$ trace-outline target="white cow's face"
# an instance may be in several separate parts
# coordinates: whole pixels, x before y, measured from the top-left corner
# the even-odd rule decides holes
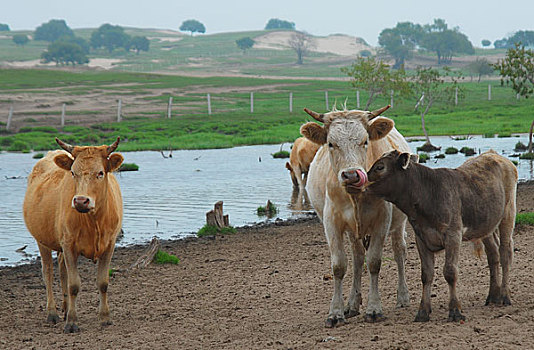
[[[324,122],[324,126],[314,123],[307,123],[301,127],[301,133],[313,142],[325,145],[328,149],[331,166],[340,184],[350,193],[361,190],[367,180],[367,175],[365,170],[367,162],[367,149],[369,142],[385,137],[393,127],[393,121],[387,118],[374,118],[386,109],[373,112],[355,110],[347,111],[336,111],[321,115],[315,115],[311,112],[307,112],[318,120]]]

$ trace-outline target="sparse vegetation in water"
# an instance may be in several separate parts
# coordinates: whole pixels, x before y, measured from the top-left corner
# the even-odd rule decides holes
[[[458,149],[454,147],[449,147],[445,150],[445,154],[456,154],[458,153]]]
[[[438,159],[442,159],[445,158],[445,154],[439,154],[434,157],[434,158]]]
[[[266,206],[259,206],[257,209],[257,215],[262,216],[266,216],[271,217],[277,214],[278,213],[278,209],[275,204],[268,200]]]
[[[429,155],[426,153],[420,153],[418,154],[419,156],[419,163],[426,163],[429,158]]]
[[[237,232],[235,228],[231,226],[220,228],[217,227],[212,225],[208,225],[206,224],[197,232],[197,236],[200,237],[209,236],[213,236],[217,234],[232,234]]]
[[[117,171],[119,172],[128,171],[137,171],[139,170],[139,166],[137,164],[133,163],[123,163],[119,168]]]
[[[534,153],[530,153],[526,152],[522,154],[518,157],[521,159],[534,160]]]
[[[37,153],[33,155],[32,158],[35,159],[40,159],[44,157],[44,154],[42,153]]]
[[[521,225],[530,225],[530,226],[534,225],[534,212],[528,212],[526,213],[518,213],[516,216],[516,221],[515,219],[516,224]]]
[[[526,145],[521,142],[517,142],[514,148],[514,151],[518,152],[525,151],[526,151],[528,147],[526,146],[528,145]]]
[[[476,154],[474,153],[476,153],[474,149],[466,146],[460,149],[460,153],[462,153],[466,156],[471,156]]]
[[[181,261],[180,260],[177,256],[173,255],[161,250],[157,250],[159,251],[154,255],[154,263],[159,264],[177,264]]]
[[[514,165],[517,166],[518,166],[519,162],[516,160],[511,160]]]
[[[511,137],[511,133],[507,132],[502,132],[504,133],[499,133],[498,136],[498,138],[504,138]]]
[[[483,136],[483,138],[494,138],[495,134],[496,133],[491,133],[487,132],[489,133],[484,133]]]
[[[283,150],[272,154],[273,158],[289,158],[290,154],[288,151]]]

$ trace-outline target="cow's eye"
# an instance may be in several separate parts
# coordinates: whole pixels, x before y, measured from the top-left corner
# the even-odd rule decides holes
[[[331,148],[333,148],[334,147],[332,143],[330,143],[327,145]]]
[[[376,169],[380,171],[382,171],[384,169],[384,165],[382,164],[377,164],[377,165]]]
[[[71,169],[71,174],[73,178],[75,175],[73,171]]]
[[[97,178],[103,178],[104,174],[104,173],[105,172],[101,171],[97,174]]]
[[[364,146],[367,146],[368,145],[368,141],[367,139],[364,143]]]

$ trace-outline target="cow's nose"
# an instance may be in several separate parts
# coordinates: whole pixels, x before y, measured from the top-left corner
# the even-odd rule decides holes
[[[83,196],[75,196],[73,199],[73,207],[80,212],[84,213],[88,211],[89,211],[90,198]]]
[[[341,172],[341,176],[342,180],[346,183],[356,183],[360,181],[360,176],[356,170],[346,170]]]

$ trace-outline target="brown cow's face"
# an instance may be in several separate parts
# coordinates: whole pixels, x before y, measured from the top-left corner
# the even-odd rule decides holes
[[[106,197],[107,185],[107,179],[108,173],[117,170],[123,160],[123,155],[116,153],[107,156],[107,146],[101,146],[99,147],[74,147],[72,154],[72,158],[66,154],[62,154],[55,157],[54,161],[60,167],[66,170],[70,171],[75,187],[75,194],[72,199],[71,206],[79,212],[84,213],[96,210],[99,201]]]
[[[402,153],[396,150],[389,151],[391,152],[386,153],[374,163],[368,172],[368,179],[369,181],[366,187],[367,190],[376,195],[387,198],[390,193],[394,192],[398,185],[398,181],[396,180],[409,167],[412,162],[418,163],[418,156],[410,153]]]
[[[331,166],[338,179],[339,183],[350,193],[360,192],[367,180],[366,168],[367,160],[367,148],[369,142],[385,137],[393,127],[393,121],[383,117],[370,120],[376,117],[370,112],[354,110],[350,111],[336,111],[325,114],[323,119],[325,124],[323,128],[315,123],[307,123],[301,127],[301,133],[313,142],[324,144],[328,149]]]

